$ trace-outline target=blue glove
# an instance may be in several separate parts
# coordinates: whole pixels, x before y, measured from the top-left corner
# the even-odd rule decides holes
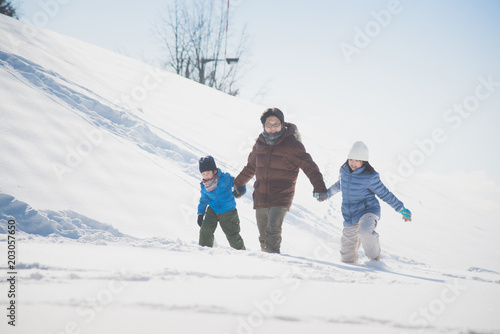
[[[406,222],[411,221],[411,215],[412,215],[410,211],[411,210],[409,210],[404,207],[398,212],[401,213],[403,215],[402,219]]]

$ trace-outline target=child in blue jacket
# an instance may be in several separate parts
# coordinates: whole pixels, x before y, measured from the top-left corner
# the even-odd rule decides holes
[[[214,234],[218,221],[231,247],[241,250],[245,249],[244,243],[240,233],[240,223],[235,200],[232,190],[234,178],[228,173],[223,173],[218,169],[212,156],[202,157],[199,161],[199,167],[203,178],[201,184],[201,193],[200,202],[198,208],[198,224],[201,228],[199,238],[199,245],[204,246],[213,247],[214,241]]]
[[[359,141],[354,143],[348,155],[348,160],[340,167],[339,180],[324,193],[316,194],[319,201],[323,201],[341,191],[342,195],[342,213],[344,220],[343,234],[341,238],[341,258],[343,262],[355,263],[358,259],[358,250],[362,244],[367,257],[374,260],[380,260],[381,249],[378,234],[375,230],[381,215],[380,205],[375,195],[376,195],[397,211],[402,214],[405,221],[411,221],[411,212],[404,207],[403,203],[390,192],[381,181],[379,175],[368,162],[369,154],[367,146],[363,142]]]

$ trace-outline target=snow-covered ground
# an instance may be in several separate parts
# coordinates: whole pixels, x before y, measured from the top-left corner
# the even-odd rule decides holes
[[[393,182],[398,168],[374,157],[372,163],[392,190],[414,214],[414,222],[406,223],[385,203],[378,229],[383,247],[382,262],[369,261],[363,254],[358,265],[340,263],[338,254],[341,229],[340,196],[321,204],[311,197],[312,187],[303,173],[299,177],[294,205],[286,218],[281,256],[259,252],[250,185],[247,194],[237,202],[247,251],[232,250],[219,229],[216,234],[217,246],[212,249],[197,246],[196,208],[199,197],[198,157],[213,154],[219,167],[235,175],[241,170],[260,130],[259,117],[264,108],[221,93],[182,78],[88,44],[42,29],[35,28],[0,15],[0,231],[0,328],[3,333],[340,333],[500,333],[500,260],[499,187],[480,172],[469,174],[427,175],[416,173]],[[336,180],[350,144],[332,134],[316,132],[312,124],[297,124],[305,145],[322,170],[328,186]],[[8,265],[9,220],[16,221],[16,265],[12,270]],[[9,324],[10,303],[15,301],[15,327]],[[8,280],[15,271],[15,290]]]

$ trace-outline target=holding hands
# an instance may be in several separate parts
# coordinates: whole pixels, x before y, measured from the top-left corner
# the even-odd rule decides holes
[[[244,187],[240,187],[234,186],[233,195],[235,198],[239,198],[245,194],[246,190],[246,188]]]
[[[320,202],[322,202],[328,199],[329,197],[328,192],[323,192],[319,193],[313,193],[313,196]]]

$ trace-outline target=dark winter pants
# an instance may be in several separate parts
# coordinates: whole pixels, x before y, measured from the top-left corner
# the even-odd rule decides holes
[[[272,207],[270,208],[262,208],[256,209],[256,218],[259,231],[259,239],[262,251],[273,253],[280,253],[280,246],[282,239],[282,225],[285,217],[288,211],[288,207]]]
[[[204,246],[213,247],[214,241],[214,233],[217,227],[217,223],[219,222],[222,229],[226,236],[230,246],[236,249],[243,250],[245,249],[244,243],[242,238],[240,235],[240,223],[238,214],[236,209],[224,213],[218,214],[210,207],[208,207],[200,230],[199,245]]]

